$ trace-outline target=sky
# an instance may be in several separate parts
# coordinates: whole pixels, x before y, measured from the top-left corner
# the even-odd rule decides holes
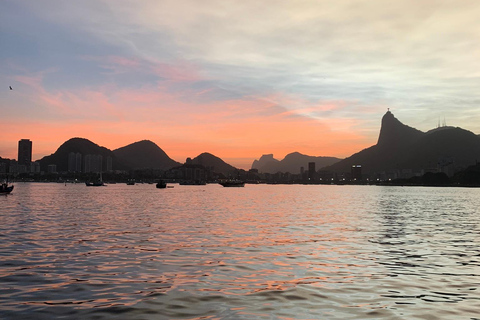
[[[403,123],[423,131],[435,128],[439,121],[480,134],[480,1],[395,1],[373,0],[364,1],[272,0],[252,1],[209,0],[79,1],[45,0],[40,1],[2,0],[0,6],[0,157],[16,159],[19,139],[33,140],[33,160],[52,153],[65,141],[74,137],[83,137],[112,150],[145,139],[153,141],[176,161],[182,162],[203,152],[210,152],[236,167],[249,169],[254,159],[272,152],[277,160],[294,151],[314,156],[347,157],[377,142],[382,117],[388,109]]]

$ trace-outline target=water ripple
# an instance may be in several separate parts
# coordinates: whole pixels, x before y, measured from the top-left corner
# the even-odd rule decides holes
[[[114,184],[102,189],[88,188],[82,185],[40,184],[16,184],[15,193],[0,199],[0,317],[7,319],[50,319],[58,317],[92,319],[346,319],[372,318],[393,319],[475,319],[480,309],[480,255],[478,237],[480,230],[479,189],[370,187],[362,186],[279,186],[251,185],[233,190],[216,185],[198,186],[176,186],[172,189],[159,190],[149,185],[130,186]]]

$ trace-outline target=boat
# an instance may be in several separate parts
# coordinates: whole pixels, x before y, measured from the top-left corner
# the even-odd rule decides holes
[[[164,182],[166,181],[161,180],[156,184],[156,188],[166,188],[167,186],[168,185]]]
[[[8,182],[7,180],[0,185],[0,194],[8,194],[12,192],[14,188],[13,184],[12,186],[11,184],[9,187]]]
[[[92,182],[88,182],[90,181],[85,182],[86,186],[105,186],[104,182],[100,180]]]
[[[222,181],[218,183],[224,187],[244,187],[245,183],[244,181],[238,180],[224,180],[226,181]]]
[[[206,182],[202,180],[187,180],[179,182],[180,185],[206,185]]]
[[[93,181],[87,181],[85,182],[86,186],[105,186],[105,185],[102,178],[102,174],[100,172],[100,178],[99,176],[98,180],[91,182]]]

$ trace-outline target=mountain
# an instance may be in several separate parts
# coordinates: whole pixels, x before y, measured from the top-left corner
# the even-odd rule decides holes
[[[304,167],[307,171],[309,162],[315,162],[316,165],[316,169],[331,165],[341,160],[337,158],[333,157],[310,156],[302,154],[298,152],[294,152],[285,156],[285,158],[281,161],[274,159],[272,154],[264,155],[258,160],[255,160],[252,164],[252,169],[258,169],[259,172],[268,173],[285,172],[289,172],[295,174],[300,173],[300,168]]]
[[[405,125],[395,118],[393,114],[389,111],[382,117],[381,128],[377,144],[377,146],[387,149],[397,149],[413,143],[418,139],[424,135],[424,133],[418,130]]]
[[[254,160],[252,164],[252,169],[256,169],[260,172],[269,172],[268,168],[271,167],[276,166],[279,162],[279,160],[273,158],[273,154],[265,154],[264,156],[263,154],[259,160]]]
[[[41,170],[46,171],[48,165],[53,164],[57,165],[57,172],[68,171],[68,164],[69,156],[70,152],[82,154],[82,160],[87,155],[101,155],[103,158],[103,163],[102,167],[105,169],[108,156],[112,158],[113,169],[124,169],[126,168],[124,164],[118,161],[112,151],[104,147],[98,145],[87,139],[81,138],[72,138],[61,145],[54,153],[39,160],[40,162]]]
[[[181,164],[173,160],[157,145],[151,141],[147,140],[142,140],[114,150],[113,153],[118,159],[133,169],[146,169],[144,168],[167,170],[173,167],[181,165]]]
[[[433,168],[452,166],[457,170],[473,164],[480,158],[480,137],[471,132],[461,128],[449,127],[443,127],[431,130],[426,133],[402,124],[389,110],[382,118],[380,134],[377,144],[361,151],[339,162],[323,169],[334,172],[350,172],[352,165],[357,164],[362,165],[363,174],[372,174],[386,171],[399,170],[427,171]]]
[[[221,173],[227,176],[231,175],[235,175],[238,169],[228,164],[221,159],[209,153],[203,153],[191,160],[191,164],[199,164],[204,166],[213,168],[212,171],[217,173]]]

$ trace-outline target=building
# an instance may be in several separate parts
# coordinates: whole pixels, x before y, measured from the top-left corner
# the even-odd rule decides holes
[[[315,166],[316,166],[315,162],[309,162],[308,165],[308,178],[310,181],[315,180],[316,176],[316,170]]]
[[[41,169],[40,171],[40,162],[36,161],[34,162],[32,162],[30,166],[30,172],[33,173],[40,173]]]
[[[361,165],[357,165],[353,164],[351,170],[351,179],[354,181],[361,181],[362,179],[362,167]]]
[[[100,155],[86,155],[84,158],[84,172],[87,173],[93,172],[94,173],[101,173],[102,171],[102,167],[103,157]]]
[[[57,169],[55,164],[51,164],[47,166],[47,172],[50,173],[57,173]]]
[[[81,172],[82,164],[82,155],[79,153],[70,152],[68,158],[68,171],[71,172]]]
[[[30,166],[32,158],[32,143],[33,142],[28,139],[21,139],[18,144],[18,158],[17,160],[19,165],[23,165],[27,167],[26,168]]]
[[[7,164],[3,162],[0,162],[0,174],[4,174],[7,173]]]

